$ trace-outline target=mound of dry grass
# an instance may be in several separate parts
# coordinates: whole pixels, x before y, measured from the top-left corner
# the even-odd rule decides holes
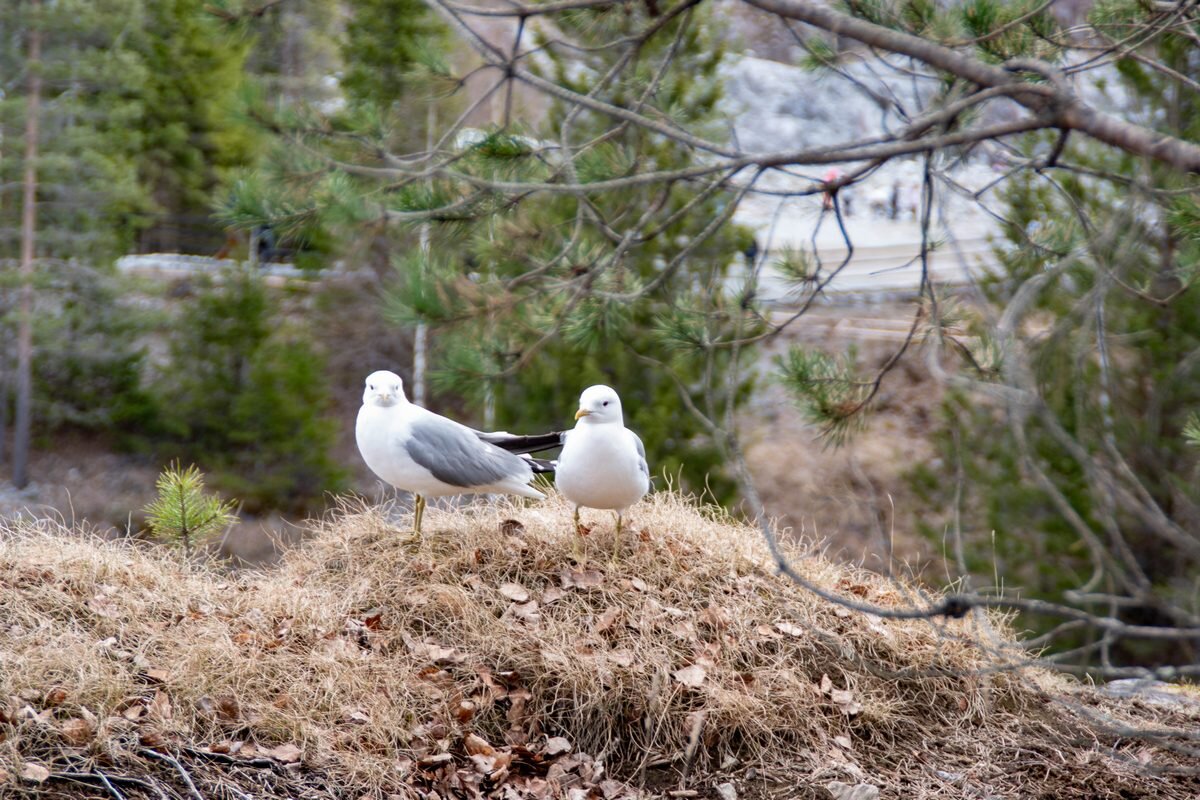
[[[723,795],[826,797],[859,783],[879,787],[883,797],[989,796],[1192,797],[1197,787],[1143,769],[1184,765],[1185,758],[1163,745],[1125,744],[1088,729],[1051,695],[1066,689],[1036,676],[994,670],[996,641],[981,645],[973,624],[1011,645],[1001,621],[887,621],[822,602],[773,574],[755,530],[662,492],[640,506],[615,558],[612,521],[604,517],[587,537],[575,538],[563,502],[428,512],[424,539],[412,542],[385,509],[347,509],[318,525],[311,542],[270,572],[231,574],[183,563],[177,554],[94,540],[44,524],[0,533],[0,789],[23,787],[50,796],[198,797],[287,796],[340,797],[615,797],[722,786]],[[807,555],[797,557],[811,581],[883,606],[912,602],[911,589]],[[1101,703],[1097,697],[1072,688],[1073,703]]]

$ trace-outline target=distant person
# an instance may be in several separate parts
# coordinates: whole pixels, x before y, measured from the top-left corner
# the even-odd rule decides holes
[[[757,239],[752,239],[750,243],[743,252],[743,254],[749,267],[753,267],[756,261],[760,251]]]
[[[253,229],[253,240],[255,244],[255,256],[258,264],[272,263],[278,259],[279,252],[276,246],[276,239],[272,228],[268,225],[261,225]]]
[[[844,175],[839,167],[834,166],[827,171],[824,177],[824,181],[827,187],[823,196],[823,206],[824,210],[832,210],[834,207],[834,197],[836,190],[828,187],[831,184],[839,180]]]

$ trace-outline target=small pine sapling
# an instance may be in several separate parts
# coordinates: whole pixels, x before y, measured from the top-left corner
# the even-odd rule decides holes
[[[203,476],[194,464],[183,470],[177,461],[162,472],[156,482],[157,498],[144,508],[148,524],[155,538],[176,544],[181,543],[186,554],[190,555],[193,541],[198,541],[236,522],[235,503],[204,492]]]

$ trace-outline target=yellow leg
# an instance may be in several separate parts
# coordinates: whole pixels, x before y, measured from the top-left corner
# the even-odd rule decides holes
[[[581,530],[581,524],[579,506],[575,506],[573,518],[574,522],[573,534],[572,538],[573,542],[573,552],[577,563],[582,564],[584,560],[583,537]]]
[[[418,538],[421,534],[421,526],[426,503],[425,499],[422,495],[416,494],[414,504],[414,533]]]
[[[614,542],[613,559],[615,560],[619,553],[623,520],[622,514],[617,511],[617,519],[616,528],[614,536]]]

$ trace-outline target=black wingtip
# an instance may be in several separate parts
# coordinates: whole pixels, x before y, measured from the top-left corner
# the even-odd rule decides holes
[[[562,446],[563,432],[551,432],[542,434],[522,435],[476,431],[477,436],[482,440],[509,452],[517,454],[524,454],[557,448]]]

